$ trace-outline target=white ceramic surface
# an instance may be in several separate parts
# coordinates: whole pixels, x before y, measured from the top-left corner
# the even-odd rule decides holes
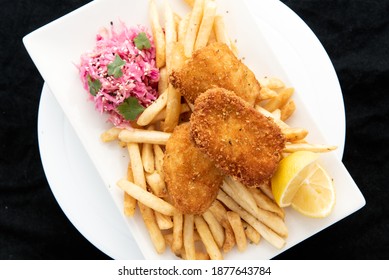
[[[114,258],[139,258],[139,251],[132,252],[134,245],[124,225],[127,224],[146,259],[169,259],[175,257],[170,253],[156,255],[139,216],[134,219],[128,219],[121,216],[122,202],[122,192],[115,186],[115,182],[124,175],[128,159],[125,151],[118,149],[116,144],[102,144],[99,140],[99,134],[109,126],[87,101],[73,63],[77,63],[80,54],[93,46],[94,35],[101,26],[107,26],[110,20],[121,19],[131,25],[138,23],[147,24],[147,8],[143,2],[117,0],[113,1],[100,0],[91,3],[48,25],[26,36],[24,42],[34,62],[53,93],[74,131],[73,137],[65,121],[62,125],[65,129],[63,142],[66,148],[70,175],[74,174],[86,165],[90,165],[90,175],[81,180],[82,185],[95,184],[100,189],[97,196],[93,190],[80,200],[76,200],[72,195],[78,195],[53,186],[58,172],[53,164],[46,160],[50,154],[43,139],[45,129],[40,116],[40,146],[46,172],[51,186],[64,211],[79,230],[96,246]],[[238,2],[227,0],[222,2],[219,10],[225,15],[228,28],[232,38],[236,39],[240,54],[257,75],[276,75],[296,88],[295,100],[299,109],[291,121],[292,125],[304,126],[310,130],[309,139],[313,142],[338,144],[340,148],[337,153],[326,154],[321,157],[322,163],[333,177],[336,185],[343,185],[337,189],[337,203],[331,216],[321,220],[308,219],[288,209],[286,221],[290,231],[286,246],[281,250],[275,249],[265,242],[261,242],[260,248],[251,245],[245,253],[230,252],[225,258],[234,259],[265,259],[270,258],[345,217],[363,206],[365,202],[359,190],[340,161],[344,140],[344,112],[340,89],[334,70],[324,50],[314,35],[297,16],[278,1],[246,1],[252,10],[257,21],[248,15],[248,10]],[[80,210],[97,206],[101,212],[93,216],[102,217],[100,226],[105,223],[111,223],[117,234],[122,233],[124,242],[129,247],[127,252],[118,249],[118,242],[108,242],[90,229],[94,226],[90,219],[81,218]],[[323,99],[324,93],[328,95],[328,89],[331,93],[332,99],[337,101],[331,110],[318,106],[312,106],[312,100]],[[81,145],[86,151],[84,164],[80,164],[79,157],[68,152],[69,147],[85,152],[74,138],[79,137]],[[273,12],[275,17],[282,16],[287,26],[272,22],[271,17]],[[68,184],[81,186],[74,177],[68,176],[69,180]],[[304,34],[298,36],[298,40],[291,36],[290,32],[299,30]],[[299,44],[308,45],[307,52],[300,53]],[[114,204],[102,199],[110,196]],[[117,215],[109,215],[116,206]],[[312,57],[317,61],[304,60]],[[179,12],[183,11],[186,7],[180,7]],[[58,61],[53,67],[52,61]],[[65,120],[62,115],[57,118]],[[97,179],[97,173],[102,179]],[[334,114],[339,118],[333,119]],[[258,30],[254,27],[259,24]]]

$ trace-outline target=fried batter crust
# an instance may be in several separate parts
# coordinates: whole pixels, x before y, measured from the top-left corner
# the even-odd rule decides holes
[[[214,163],[210,160],[208,156],[195,147],[190,137],[190,123],[185,123],[176,127],[167,143],[163,166],[168,192],[174,206],[185,214],[201,214],[206,211],[215,199],[223,180],[223,175],[221,171],[215,167]]]
[[[252,108],[240,98],[232,92],[222,88],[216,88],[208,90],[197,98],[195,105],[195,109],[191,117],[191,136],[198,148],[209,156],[223,172],[234,177],[248,187],[255,187],[271,178],[275,171],[279,163],[282,151],[285,146],[285,139],[278,126],[270,119],[266,117]]]
[[[202,93],[211,88],[218,87],[222,87],[235,92],[239,96],[253,106],[259,95],[260,89],[260,85],[252,71],[235,56],[226,44],[218,43],[213,43],[194,52],[192,56],[184,65],[180,70],[171,72],[170,80],[174,87],[179,89],[181,93],[189,102],[194,103],[197,97]]]

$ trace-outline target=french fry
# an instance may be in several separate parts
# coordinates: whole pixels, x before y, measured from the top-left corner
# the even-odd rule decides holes
[[[156,223],[157,221],[158,226],[161,230],[165,230],[170,229],[173,227],[173,223],[171,217],[163,214],[159,212],[155,211],[154,214],[155,212]]]
[[[220,224],[226,217],[226,215],[227,211],[224,206],[219,202],[221,201],[215,200],[211,205],[209,208],[209,211],[213,212],[212,213],[219,222]]]
[[[210,260],[210,258],[207,252],[199,251],[201,250],[196,250],[195,255],[195,260]],[[188,259],[184,250],[181,250],[180,254],[182,259],[184,260],[188,260]]]
[[[290,87],[289,88],[285,88],[280,91],[277,96],[276,96],[272,98],[265,104],[263,106],[264,109],[270,112],[274,111],[276,109],[280,108],[286,104],[289,99],[293,94],[294,90],[294,88]]]
[[[180,15],[174,12],[173,14],[175,25],[176,31],[176,33],[178,29],[178,25],[179,23],[182,19]],[[178,36],[178,33],[177,34]]]
[[[255,188],[251,189],[250,189],[257,204],[259,208],[275,213],[283,219],[284,219],[285,215],[285,213],[283,209],[277,205],[274,200],[271,199],[266,195],[259,189]]]
[[[123,208],[125,216],[130,216],[130,217],[134,216],[136,207],[136,199],[131,196],[125,192],[124,193],[124,206]],[[127,172],[127,180],[131,182],[133,182],[134,181],[133,174],[130,162],[128,165]]]
[[[281,218],[273,213],[268,211],[264,211],[263,209],[258,208],[256,203],[250,191],[246,190],[246,191],[235,192],[235,189],[228,184],[223,184],[221,189],[231,197],[241,208],[245,210],[261,222],[281,236],[286,237],[288,233],[287,227]],[[245,188],[244,186],[241,187]]]
[[[136,203],[137,203],[136,199],[132,197],[126,193],[124,193],[124,202],[123,211],[125,216],[129,217],[133,217],[135,213],[136,209]]]
[[[159,113],[166,107],[167,101],[167,96],[168,94],[166,89],[157,99],[144,110],[138,118],[137,123],[140,126],[145,126],[151,123],[151,122],[155,117]]]
[[[197,230],[194,230],[194,236],[193,234],[194,238],[193,236],[195,242],[201,241],[201,238]]]
[[[164,153],[162,149],[159,145],[155,144],[154,143],[153,148],[154,152],[155,166],[157,173],[158,171],[163,178],[163,163]]]
[[[198,260],[208,260],[210,259],[208,254],[206,253],[208,252],[204,252],[201,250],[197,250],[199,249],[195,247],[195,259]],[[172,252],[176,254],[176,256],[180,257],[184,260],[188,260],[187,256],[186,255],[185,249],[183,246],[176,252],[172,250]],[[201,241],[200,237],[197,231],[195,230],[194,229],[193,238],[194,242]],[[173,234],[171,233],[169,233],[166,239],[169,244],[170,247],[172,247],[173,238]]]
[[[224,230],[220,223],[218,221],[214,216],[211,211],[207,210],[202,215],[204,219],[207,223],[216,243],[220,249],[223,246],[225,237]]]
[[[166,67],[163,67],[159,69],[159,76],[158,87],[158,91],[159,95],[163,94],[167,89],[168,88],[169,80],[169,76],[168,76]],[[167,96],[167,93],[166,94]]]
[[[194,111],[194,104],[190,102],[185,98],[186,103],[189,107],[192,112]]]
[[[166,115],[164,125],[164,132],[172,132],[174,128],[178,125],[180,113],[181,113],[181,95],[178,89],[175,89],[170,83],[168,86],[168,91],[166,109]],[[169,40],[169,49],[167,49],[167,56],[170,51],[169,57],[169,61],[167,63],[167,71],[169,76],[171,71],[180,68],[184,62],[185,56],[184,51],[184,47],[181,43],[177,43],[177,35],[178,34],[174,33]],[[168,36],[168,33],[165,35]]]
[[[187,13],[181,20],[179,23],[178,28],[178,34],[177,38],[178,42],[183,43],[185,40],[185,38],[188,27],[191,14],[192,13]]]
[[[197,251],[196,252],[196,260],[210,260],[210,257],[208,253],[207,252]]]
[[[191,7],[195,6],[194,5],[195,0],[183,0]]]
[[[231,38],[230,41],[230,46],[231,50],[236,57],[238,57],[238,48],[236,44],[237,41],[235,39],[234,42]]]
[[[172,132],[177,125],[178,124],[181,108],[181,95],[179,91],[179,90],[174,88],[173,85],[169,84],[168,91],[168,95],[166,109],[166,116],[164,126],[164,131],[167,132]]]
[[[173,53],[173,45],[177,40],[176,23],[175,25],[174,15],[172,10],[168,1],[165,1],[165,38],[166,44],[165,48],[166,62],[167,75],[171,75],[172,66],[171,62]]]
[[[281,120],[284,121],[285,121],[290,118],[290,117],[294,112],[296,110],[296,106],[294,101],[293,100],[289,100],[285,105],[281,107]]]
[[[184,48],[186,57],[191,57],[193,51],[196,38],[201,21],[203,13],[204,0],[195,0],[190,19],[188,25],[187,31],[185,37]]]
[[[254,199],[250,193],[250,197],[251,196],[248,202],[246,199],[235,192],[234,191],[233,186],[232,188],[230,184],[228,184],[224,181],[221,187],[221,189],[233,199],[237,204],[248,212],[255,216],[258,210],[258,208]]]
[[[132,189],[134,189],[140,193],[144,193],[149,194],[146,189],[147,189],[145,177],[143,169],[143,164],[141,160],[139,145],[136,143],[128,143],[127,146],[129,154],[131,166],[134,181],[135,185],[127,180],[123,179],[124,185],[132,184]],[[154,211],[138,200],[138,206],[143,220],[148,231],[153,244],[155,248],[158,253],[164,253],[166,246],[165,240],[155,218]],[[131,193],[130,195],[135,198]],[[145,196],[141,197],[145,199]]]
[[[262,86],[262,84],[261,83],[260,96],[260,100],[265,100],[273,98],[277,96],[279,94],[274,90],[273,90],[266,86]]]
[[[127,146],[128,151],[130,159],[131,168],[133,176],[133,183],[141,187],[146,190],[147,187],[144,172],[139,145],[136,143],[128,143]]]
[[[275,247],[279,249],[285,245],[285,240],[273,231],[259,221],[252,215],[242,208],[230,197],[220,190],[218,194],[217,199],[224,203],[229,209],[239,214],[242,219],[244,220],[260,233],[263,238]]]
[[[172,65],[172,70],[174,71],[180,69],[185,62],[186,58],[184,52],[184,45],[180,42],[176,42],[174,43],[173,44],[173,51],[171,63]]]
[[[173,234],[173,239],[171,247],[173,252],[176,253],[178,253],[183,247],[183,223],[184,217],[182,213],[175,213],[173,217],[173,231],[172,236]]]
[[[274,197],[273,195],[271,186],[269,181],[267,182],[265,182],[259,185],[258,188],[269,198],[274,201]]]
[[[165,120],[166,116],[166,108],[159,113],[154,118],[151,122],[152,124],[157,122],[160,121]],[[180,114],[182,114],[190,111],[191,110],[188,104],[186,103],[182,103],[181,105]]]
[[[122,129],[115,127],[113,127],[103,132],[100,137],[103,143],[104,142],[108,142],[113,141],[118,139],[118,136]]]
[[[172,247],[173,239],[173,234],[171,233],[167,233],[163,235],[166,243],[170,248]]]
[[[217,42],[216,36],[214,28],[212,28],[208,41],[208,45],[213,43]]]
[[[279,126],[281,130],[288,128],[289,128],[289,125],[288,125],[284,122],[281,120],[274,117],[273,114],[262,107],[258,105],[255,105],[255,109],[259,112],[263,114],[265,116],[270,118]]]
[[[221,15],[217,15],[214,19],[214,30],[216,37],[217,42],[223,43],[227,45],[230,49],[231,48],[231,44],[227,34],[225,26],[223,17]]]
[[[153,173],[154,171],[154,157],[152,145],[153,144],[145,143],[143,144],[142,145],[141,156],[144,169],[145,172],[149,173]]]
[[[280,128],[285,137],[287,141],[295,142],[303,139],[307,136],[308,132],[306,129],[302,128],[292,128],[290,127],[284,122],[280,119],[276,118],[272,113],[268,111],[264,108],[260,106],[256,105],[255,109],[267,117],[271,118]],[[274,111],[278,110],[279,109],[275,109]]]
[[[279,120],[281,119],[281,110],[279,109],[277,109],[273,111],[272,114],[274,118],[274,119]]]
[[[284,128],[283,130],[282,128],[282,133],[283,133],[286,139],[286,141],[291,142],[293,142],[298,141],[303,139],[308,135],[308,131],[306,129],[302,128]]]
[[[256,212],[258,207],[257,206],[256,202],[251,192],[244,185],[237,181],[232,179],[230,176],[225,176],[224,180],[223,186],[222,184],[222,189],[229,194],[231,193],[232,197],[234,198],[236,197],[240,202],[237,201],[240,205],[248,211],[251,212],[255,213]],[[227,185],[224,184],[225,183],[227,183]]]
[[[251,242],[255,244],[259,244],[261,237],[259,233],[250,225],[248,224],[244,221],[242,221],[243,226],[246,236],[250,241]]]
[[[194,47],[194,50],[197,50],[201,48],[206,46],[213,28],[213,25],[217,6],[215,2],[213,1],[206,0],[204,6],[203,16],[201,22],[198,32]]]
[[[149,14],[151,25],[156,51],[156,63],[158,68],[162,68],[165,65],[166,61],[165,48],[166,50],[165,36],[159,21],[159,17],[157,7],[154,1],[155,0],[151,0],[149,4]]]
[[[132,169],[131,163],[129,163],[127,169],[127,180],[134,183],[134,177]]]
[[[158,254],[159,253],[160,254],[164,252],[166,248],[166,243],[162,233],[158,226],[158,225],[155,219],[154,211],[150,208],[139,202],[138,201],[138,205],[145,225],[149,233],[150,238]]]
[[[119,141],[117,142],[119,147],[124,148],[127,146],[127,143],[122,141]]]
[[[204,219],[200,216],[196,215],[194,218],[194,220],[197,230],[206,249],[209,255],[211,260],[221,260],[224,258],[223,257],[217,245],[207,224]]]
[[[167,193],[166,184],[161,175],[160,172],[156,171],[152,172],[154,173],[146,173],[145,175],[147,184],[149,185],[151,189],[153,194],[159,197],[166,197]]]
[[[334,150],[338,147],[337,146],[331,145],[318,144],[302,143],[287,143],[283,151],[283,152],[287,153],[291,153],[299,151],[309,151],[319,153],[329,152]]]
[[[235,236],[232,228],[226,217],[221,223],[225,230],[225,240],[222,249],[224,253],[227,253],[233,249],[236,243]]]
[[[228,252],[234,247],[236,243],[234,234],[230,224],[227,219],[227,211],[221,203],[217,200],[215,200],[210,207],[209,210],[215,217],[225,230],[225,237],[222,249],[224,253]]]
[[[194,215],[190,214],[185,214],[184,217],[183,241],[185,251],[186,259],[190,260],[194,260],[196,257],[195,251],[194,234]]]
[[[270,211],[263,210],[262,208],[256,208],[258,209],[254,216],[256,218],[266,226],[276,233],[280,236],[286,238],[288,235],[288,228],[287,228],[285,223],[282,218],[278,215]]]
[[[234,233],[237,246],[239,251],[242,252],[246,250],[247,246],[247,241],[245,232],[243,226],[240,216],[236,213],[232,211],[228,211],[227,213],[227,217],[229,222],[230,223]]]
[[[117,184],[120,188],[139,201],[146,206],[158,212],[168,216],[173,216],[177,211],[175,207],[164,200],[156,196],[139,186],[132,183],[125,179],[122,179],[117,182]]]
[[[153,130],[154,131],[139,129],[133,129],[131,130],[125,129],[120,132],[119,137],[120,140],[127,143],[145,143],[156,144],[165,145],[171,134],[165,132]]]
[[[285,85],[283,81],[278,78],[274,77],[262,77],[264,78],[259,78],[258,80],[262,87],[266,87],[270,89],[280,89],[284,87],[285,87]]]

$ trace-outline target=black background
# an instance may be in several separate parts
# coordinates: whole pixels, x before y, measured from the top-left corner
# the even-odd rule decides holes
[[[280,255],[276,259],[389,259],[389,200],[388,159],[389,55],[389,0],[345,0],[331,1],[309,0],[282,1],[300,16],[315,33],[327,51],[339,78],[343,93],[346,115],[346,141],[343,161],[368,202],[364,208]],[[1,0],[0,19],[0,47],[1,70],[0,81],[0,259],[110,259],[82,236],[66,217],[55,200],[45,177],[40,159],[37,136],[37,117],[43,80],[28,55],[22,43],[22,37],[45,24],[87,3],[89,1],[73,0],[51,1]]]

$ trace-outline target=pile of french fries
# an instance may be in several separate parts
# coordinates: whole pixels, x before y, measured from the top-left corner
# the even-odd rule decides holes
[[[216,14],[216,3],[212,0],[184,0],[192,7],[190,12],[182,18],[174,12],[166,0],[163,9],[165,22],[162,27],[159,17],[159,10],[155,2],[150,0],[150,19],[156,48],[157,62],[161,76],[159,84],[159,98],[140,115],[133,129],[121,129],[114,127],[102,133],[101,138],[103,142],[118,141],[122,147],[127,147],[130,160],[126,178],[119,180],[117,184],[124,192],[124,214],[131,218],[138,207],[156,251],[162,255],[168,246],[174,254],[183,259],[223,259],[223,255],[236,247],[239,252],[245,251],[248,243],[258,244],[262,238],[277,248],[282,248],[289,232],[284,221],[285,213],[274,201],[270,184],[264,184],[254,189],[246,187],[228,176],[225,177],[217,198],[206,212],[201,215],[182,214],[170,203],[163,172],[164,148],[175,126],[186,120],[180,116],[191,113],[193,106],[187,102],[181,103],[181,95],[169,82],[169,76],[172,70],[180,67],[191,56],[193,51],[215,41],[226,43],[236,54],[236,50],[225,29],[222,16]],[[262,101],[255,105],[255,109],[274,120],[288,140],[284,151],[285,155],[302,149],[317,152],[325,152],[337,148],[333,146],[309,144],[305,139],[308,133],[307,129],[290,127],[286,122],[294,112],[296,107],[292,98],[293,88],[288,87],[279,79],[272,77],[259,78],[262,88],[260,93]]]

